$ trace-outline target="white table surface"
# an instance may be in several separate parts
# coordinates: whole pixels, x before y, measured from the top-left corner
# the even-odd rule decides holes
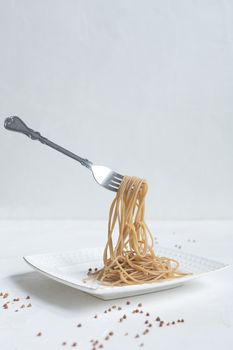
[[[97,339],[104,345],[103,349],[141,349],[140,344],[144,343],[143,349],[173,349],[233,349],[233,268],[210,274],[179,288],[125,299],[103,301],[49,279],[32,270],[23,260],[21,256],[36,253],[63,251],[83,247],[91,247],[104,245],[106,237],[106,222],[74,221],[0,221],[0,292],[9,292],[9,297],[5,299],[0,297],[0,350],[73,349],[92,349],[90,339]],[[160,244],[170,246],[181,245],[182,250],[231,264],[233,263],[233,221],[170,221],[168,222],[151,222],[150,226],[157,237]],[[137,316],[131,312],[141,301],[143,305],[142,309],[149,312],[152,326],[148,335],[141,335],[144,329],[145,313]],[[154,318],[159,315],[166,323],[183,317],[184,323],[159,328]],[[114,310],[104,315],[104,311],[113,305],[122,306],[122,311]],[[110,330],[115,333],[107,342],[104,338]],[[117,322],[123,314],[127,314],[127,319],[121,323]],[[20,309],[19,305],[32,303],[32,307]],[[10,301],[9,308],[5,310],[2,306],[6,301]],[[21,301],[11,303],[18,296]],[[82,323],[82,328],[77,328],[77,323]],[[77,347],[72,347],[72,342],[77,342]],[[130,300],[131,304],[127,306],[126,300]],[[38,332],[42,333],[41,337],[36,336]],[[63,341],[67,342],[66,346],[61,345]],[[28,294],[32,299],[25,299]],[[134,338],[137,333],[140,338]],[[93,318],[97,313],[98,319]],[[128,331],[128,336],[123,335]]]

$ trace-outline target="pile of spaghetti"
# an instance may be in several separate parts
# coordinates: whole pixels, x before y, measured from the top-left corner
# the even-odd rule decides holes
[[[116,195],[110,207],[108,227],[108,237],[103,256],[104,267],[97,271],[89,274],[102,283],[121,286],[121,285],[140,284],[154,282],[179,277],[187,273],[178,272],[179,262],[170,258],[155,255],[154,248],[154,239],[144,220],[145,206],[145,198],[148,190],[148,186],[145,180],[134,177],[125,176]],[[113,241],[114,229],[118,224],[118,236],[115,243]]]

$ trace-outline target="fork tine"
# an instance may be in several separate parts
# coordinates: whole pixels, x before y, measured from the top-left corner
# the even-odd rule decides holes
[[[118,184],[116,184],[112,182],[110,182],[109,185],[110,186],[116,189],[117,191],[119,189],[120,185]]]
[[[109,183],[103,186],[105,187],[105,188],[109,190],[117,192],[118,188],[119,187],[115,187],[113,186]]]
[[[108,184],[109,185],[116,188],[119,188],[120,184],[118,183],[116,183],[111,179]]]
[[[120,186],[120,184],[118,183],[113,182],[115,181],[110,181],[109,185],[110,184],[112,186],[117,188],[117,190]]]
[[[119,174],[120,173],[113,172],[113,176],[120,179],[121,180],[122,180],[124,176]]]
[[[122,181],[122,179],[118,179],[114,177],[112,177],[111,180],[112,181],[118,184],[120,184]]]
[[[118,190],[120,186],[120,185],[113,182],[110,182],[109,185],[117,189]]]

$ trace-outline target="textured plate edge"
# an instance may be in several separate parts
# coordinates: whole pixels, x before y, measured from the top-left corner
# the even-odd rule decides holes
[[[122,290],[128,292],[132,291],[139,292],[145,290],[145,285],[147,291],[140,294],[146,294],[152,292],[156,292],[155,285],[162,284],[165,289],[171,289],[192,281],[193,280],[206,275],[207,274],[223,270],[231,266],[231,265],[222,262],[184,251],[178,253],[181,253],[190,257],[192,257],[206,260],[206,261],[218,264],[222,266],[216,269],[182,277],[175,279],[148,284],[148,283],[140,285],[116,286],[115,287],[109,286],[101,286],[97,287],[89,286],[84,285],[70,282],[53,274],[49,273],[34,265],[29,261],[31,257],[32,258],[49,255],[58,255],[62,252],[56,252],[35,254],[31,255],[23,256],[23,258],[27,264],[37,271],[49,278],[61,283],[82,291],[102,299],[102,297],[113,294],[118,293]],[[96,252],[104,249],[101,247],[94,247],[92,248],[81,248],[74,250],[69,250],[61,253],[63,254],[74,253],[92,250]],[[164,249],[177,254],[177,250],[176,249],[164,246],[158,246],[157,250]],[[172,284],[171,285],[170,281],[177,282]],[[160,289],[156,291],[160,292]],[[107,300],[108,298],[104,299],[102,300]],[[171,286],[171,288],[168,287]]]
[[[183,281],[183,282],[177,279],[177,283],[167,286],[163,284],[162,288],[153,289],[154,284],[149,285],[152,287],[145,290],[144,285],[132,285],[123,287],[116,287],[102,288],[104,289],[99,288],[85,287],[87,286],[82,287],[82,286],[74,283],[68,282],[68,281],[48,273],[35,266],[26,260],[26,257],[23,257],[26,263],[36,271],[40,273],[44,276],[64,285],[74,288],[79,291],[97,298],[97,299],[107,301],[107,300],[122,299],[128,297],[149,294],[155,292],[157,293],[166,290],[174,289],[180,287],[189,282],[189,280]],[[144,287],[137,289],[135,291],[135,287]]]
[[[89,293],[92,291],[98,290],[98,288],[97,287],[87,286],[83,284],[73,283],[61,278],[57,276],[47,272],[36,266],[31,263],[28,259],[31,256],[23,256],[24,261],[31,267],[36,271],[37,271],[45,276],[54,280],[61,283],[82,291],[85,292]],[[43,255],[42,253],[41,255]]]

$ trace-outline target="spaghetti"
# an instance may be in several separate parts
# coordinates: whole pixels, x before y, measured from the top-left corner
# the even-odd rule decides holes
[[[104,250],[103,257],[104,267],[88,275],[92,276],[102,283],[119,286],[123,285],[140,284],[159,281],[179,277],[187,274],[186,273],[178,272],[179,264],[177,260],[165,257],[155,255],[154,248],[154,239],[144,220],[145,208],[145,198],[148,190],[148,186],[145,180],[134,177],[125,176],[113,201],[110,208],[108,226],[108,236],[107,243]],[[119,228],[119,235],[114,245],[113,239],[114,229],[117,224]]]

